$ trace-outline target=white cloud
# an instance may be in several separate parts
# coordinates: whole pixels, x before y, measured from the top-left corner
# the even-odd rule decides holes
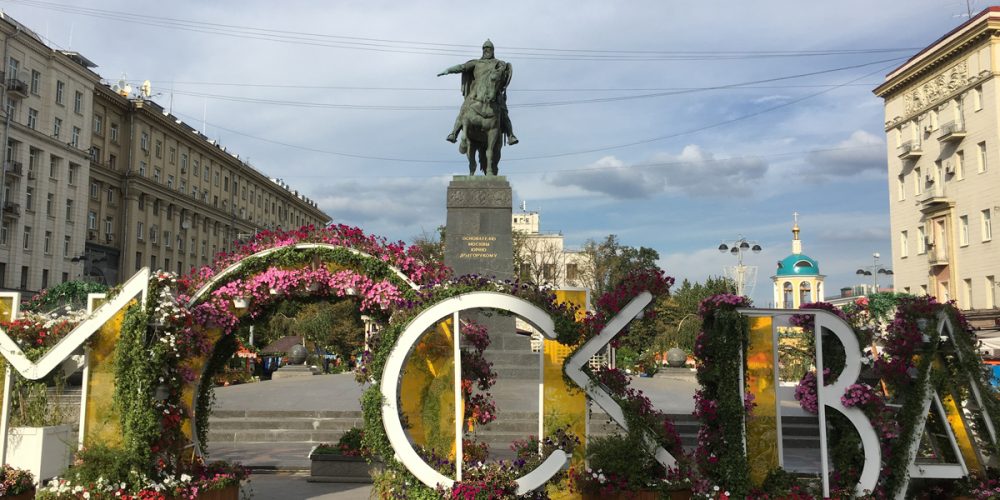
[[[714,154],[703,151],[698,145],[688,145],[677,155],[662,153],[656,154],[650,161],[627,165],[623,161],[611,156],[605,157],[579,170],[556,173],[549,180],[550,184],[561,187],[574,186],[593,193],[599,193],[615,199],[647,198],[664,192],[682,194],[694,197],[706,197],[750,194],[753,183],[766,175],[768,164],[759,158],[716,158]]]
[[[850,177],[868,171],[884,171],[886,167],[886,152],[884,139],[873,135],[862,130],[857,130],[847,139],[840,142],[831,148],[817,151],[809,154],[807,160],[810,165],[812,174],[823,177]]]

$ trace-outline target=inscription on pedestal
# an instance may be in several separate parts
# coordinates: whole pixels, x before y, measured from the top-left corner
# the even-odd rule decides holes
[[[510,186],[504,177],[482,177],[456,176],[448,186],[447,197],[447,215],[445,253],[445,264],[451,268],[456,276],[474,274],[501,279],[511,279],[513,275],[513,251],[511,233],[512,192]]]

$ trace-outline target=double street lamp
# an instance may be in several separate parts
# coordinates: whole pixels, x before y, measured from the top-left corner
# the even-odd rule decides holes
[[[743,263],[743,257],[745,252],[761,253],[762,247],[755,242],[747,240],[741,236],[735,241],[721,243],[717,249],[722,253],[729,253],[737,257],[738,262],[731,274],[735,282],[737,294],[741,296],[745,295],[749,269],[753,275],[752,280],[756,280],[756,267],[745,266]]]
[[[873,293],[878,293],[879,289],[878,280],[878,275],[883,274],[881,275],[892,276],[894,272],[890,269],[883,268],[879,266],[879,262],[880,254],[876,251],[873,255],[873,266],[864,266],[856,271],[856,275],[873,276]]]

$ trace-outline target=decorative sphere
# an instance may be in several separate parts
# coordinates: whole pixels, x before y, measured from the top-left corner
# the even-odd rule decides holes
[[[307,357],[308,353],[305,347],[300,344],[295,344],[290,350],[288,357],[288,361],[290,365],[300,365],[304,363]]]
[[[667,361],[669,366],[675,368],[684,366],[687,358],[687,354],[683,349],[675,347],[669,350],[667,354]]]

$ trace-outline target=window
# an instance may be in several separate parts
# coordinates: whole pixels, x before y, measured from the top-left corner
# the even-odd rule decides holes
[[[169,162],[170,164],[174,164],[176,160],[176,149],[172,147],[170,148],[169,149]]]
[[[140,194],[138,198],[138,209],[140,210],[144,210],[145,200],[145,195],[141,194]]]
[[[92,182],[90,186],[90,197],[93,199],[97,199],[99,195],[99,184],[95,182]]]
[[[963,279],[963,285],[962,298],[964,305],[963,309],[972,309],[972,303],[973,299],[972,294],[972,282],[971,278],[969,279]]]
[[[50,178],[54,179],[58,179],[59,170],[59,166],[61,162],[61,158],[54,156],[50,156]]]
[[[169,188],[173,188],[174,184],[174,176],[172,175],[168,175],[167,178],[167,187]]]
[[[968,215],[963,215],[959,217],[960,224],[959,237],[959,242],[962,247],[969,245],[968,222]]]
[[[913,169],[914,187],[914,191],[915,195],[920,195],[922,192],[922,185],[923,187],[920,168],[917,167]]]
[[[171,248],[172,242],[170,231],[163,231],[163,235],[162,239],[164,243],[164,244],[167,248]]]
[[[61,275],[61,282],[64,283],[68,281],[69,279],[69,273],[65,272],[64,271]]]
[[[63,255],[66,257],[70,257],[71,253],[71,238],[69,235],[65,235],[67,236],[64,236],[64,248]]]
[[[965,162],[964,157],[964,151],[958,151],[956,154],[954,164],[954,174],[956,180],[962,180],[964,177],[964,166]]]
[[[81,130],[79,127],[73,126],[71,132],[71,139],[70,144],[74,147],[79,147],[79,141]]]
[[[214,184],[215,186],[219,186],[220,184],[220,174],[217,170],[214,174]]]
[[[151,255],[150,258],[150,268],[154,270],[158,269],[157,268],[157,258],[155,255]]]
[[[143,257],[141,252],[136,252],[135,267],[137,271],[141,268],[143,260],[142,261]]]
[[[46,204],[46,212],[47,216],[54,217],[54,193],[47,193]]]
[[[116,169],[117,159],[116,155],[112,154],[109,154],[108,167],[111,169]]]
[[[74,218],[73,217],[73,203],[74,203],[72,199],[67,199],[66,204],[66,219],[68,222],[72,222]]]
[[[157,169],[154,169],[154,174],[153,178],[155,182],[159,183],[160,181],[160,177],[161,171],[159,168],[155,168]]]
[[[61,131],[62,121],[59,117],[54,119],[53,130],[53,137],[57,139],[59,138]]]
[[[88,211],[88,219],[87,226],[88,230],[97,230],[97,214],[93,211]]]
[[[153,215],[159,215],[160,200],[158,199],[154,199],[153,206]]]
[[[136,234],[139,241],[142,241],[144,238],[144,225],[142,221],[138,221],[137,224]]]
[[[146,162],[142,160],[140,160],[139,164],[139,168],[138,172],[141,177],[145,177],[146,175]]]
[[[567,280],[575,280],[579,279],[579,272],[577,264],[567,264],[565,271]]]
[[[902,259],[908,257],[908,231],[900,231],[900,238],[899,242],[900,246],[900,255]]]
[[[982,87],[977,85],[972,91],[972,101],[974,111],[980,111],[982,108],[982,101],[981,97],[982,91]]]
[[[111,123],[110,128],[110,138],[112,142],[117,143],[119,134],[118,135],[119,129],[119,127],[117,123]]]
[[[903,175],[899,175],[897,178],[897,201],[905,201],[905,184]]]
[[[155,244],[158,243],[158,229],[156,225],[151,225],[149,233],[150,237],[150,241]]]
[[[6,219],[0,226],[0,245],[5,246],[9,244],[10,224]]]
[[[179,191],[182,193],[186,192],[187,188],[186,184],[186,180],[182,178],[180,181],[179,186]]]
[[[56,104],[62,105],[64,103],[64,99],[65,83],[61,81],[57,81],[56,87],[56,91],[55,100]]]
[[[94,133],[98,135],[103,135],[103,117],[99,115],[94,115]]]
[[[113,218],[111,217],[106,217],[105,221],[104,222],[104,227],[106,236],[110,236],[109,237],[113,235]]]
[[[19,61],[11,57],[8,61],[8,73],[7,77],[12,80],[17,79],[17,75],[19,67]]]
[[[43,252],[46,254],[51,254],[51,245],[52,231],[45,231],[43,243]]]
[[[25,226],[23,232],[23,250],[29,251],[31,250],[31,246],[32,228],[29,226]]]
[[[68,171],[68,184],[72,185],[76,184],[78,169],[79,171],[79,165],[70,163]]]
[[[47,269],[43,269],[42,273],[42,277],[41,288],[45,290],[48,286],[49,276],[49,270]]]
[[[27,121],[27,125],[29,128],[34,130],[37,129],[38,114],[38,110],[29,107]]]
[[[34,148],[29,148],[29,155],[28,170],[30,174],[35,172],[35,168],[38,163],[39,158],[41,154],[41,150]]]
[[[140,146],[143,151],[148,152],[149,150],[149,136],[147,132],[143,131],[141,134],[140,142]]]
[[[157,139],[155,146],[155,156],[158,158],[162,158],[162,141],[158,140]]]
[[[986,301],[985,308],[991,309],[996,307],[996,286],[995,277],[991,275],[985,277],[985,295]]]
[[[31,72],[30,89],[31,93],[36,95],[39,93],[41,74],[39,71],[33,70]]]
[[[20,288],[27,291],[28,286],[28,282],[29,266],[22,266],[21,269],[20,284]]]
[[[925,254],[927,250],[927,240],[924,226],[919,226],[917,238],[918,238],[918,254]]]
[[[986,209],[981,212],[981,219],[982,241],[985,242],[990,241],[992,238],[991,217],[991,213],[990,209]]]
[[[977,170],[980,174],[987,170],[987,164],[986,141],[977,144]]]
[[[82,115],[83,109],[83,93],[79,91],[74,92],[74,112]]]
[[[26,199],[25,206],[26,210],[34,210],[33,205],[33,200],[34,188],[30,187],[26,187]],[[52,197],[51,193],[49,196]]]
[[[230,191],[229,190],[229,177],[227,176],[224,177],[223,190],[226,192]]]
[[[113,204],[115,199],[114,196],[114,189],[109,187],[107,191],[107,201],[109,204]]]
[[[171,266],[170,267],[171,262],[170,259],[165,257],[164,260],[163,270],[169,270]]]

